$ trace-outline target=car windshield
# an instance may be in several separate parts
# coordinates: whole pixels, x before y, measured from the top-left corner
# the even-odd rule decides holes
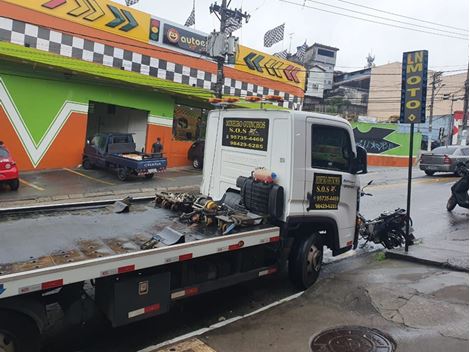
[[[0,147],[0,158],[8,158],[9,156],[9,155],[8,151],[4,148]]]
[[[438,147],[431,152],[434,154],[441,155],[448,154],[446,155],[451,155],[455,152],[457,148],[455,147]]]

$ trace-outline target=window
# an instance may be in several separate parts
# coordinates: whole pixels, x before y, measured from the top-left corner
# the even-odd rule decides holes
[[[345,172],[349,172],[352,153],[352,150],[350,137],[347,131],[341,128],[326,126],[312,125],[312,151],[311,162],[312,168],[318,168]]]
[[[192,141],[205,138],[205,131],[207,116],[207,110],[188,106],[182,105],[177,104],[175,108],[173,122],[173,134],[176,140]]]
[[[327,57],[334,58],[335,54],[335,52],[323,49],[318,49],[318,55],[326,56]]]
[[[9,156],[9,154],[7,150],[1,147],[0,148],[0,158],[8,158]]]
[[[432,149],[432,153],[438,155],[443,155],[445,154],[450,155],[454,154],[454,153],[457,149],[457,147],[439,147],[433,150]]]

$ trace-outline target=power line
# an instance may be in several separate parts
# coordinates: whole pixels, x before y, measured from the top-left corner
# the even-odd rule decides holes
[[[337,6],[318,1],[314,0],[306,0],[312,3],[316,3],[325,6],[342,10],[371,17],[385,20],[402,24],[409,25],[421,28],[428,29],[441,32],[462,36],[464,34],[457,32],[449,31],[421,25],[404,21],[397,20],[386,17],[376,15],[364,12],[354,10],[339,6]]]
[[[395,28],[404,29],[413,31],[423,33],[439,36],[457,39],[468,41],[468,39],[463,37],[453,36],[445,34],[421,30],[414,28],[405,27],[388,23],[381,22],[372,20],[337,12],[306,5],[286,0],[279,0],[279,1],[290,4],[298,6],[303,8],[307,8],[328,13],[345,17],[351,18],[368,22],[378,24]]]
[[[344,0],[337,0],[337,1],[355,6],[373,10],[379,12],[389,14],[400,17],[409,19],[439,26],[457,30],[463,31],[468,33],[468,29],[465,29],[457,27],[442,24],[417,18],[396,13],[379,9],[372,7],[367,6]]]

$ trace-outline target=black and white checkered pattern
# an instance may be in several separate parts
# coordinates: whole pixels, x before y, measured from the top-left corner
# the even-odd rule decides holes
[[[0,17],[0,41],[5,41],[65,56],[137,73],[213,91],[217,78],[215,74],[180,64],[130,51],[54,30],[23,22],[3,17]],[[299,108],[302,98],[287,93],[259,86],[255,84],[241,81],[230,78],[225,78],[224,94],[242,97],[254,95],[261,96],[270,94],[283,96],[284,100],[283,106],[289,108]]]
[[[284,34],[285,24],[276,27],[266,32],[264,38],[264,46],[266,47],[270,47],[275,44],[283,40],[284,38]]]

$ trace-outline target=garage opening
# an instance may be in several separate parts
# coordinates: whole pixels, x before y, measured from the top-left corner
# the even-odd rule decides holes
[[[87,130],[87,139],[90,140],[97,133],[132,133],[136,145],[136,149],[140,151],[145,148],[145,144],[147,135],[147,126],[149,111],[116,105],[92,101],[90,101],[89,106]]]

